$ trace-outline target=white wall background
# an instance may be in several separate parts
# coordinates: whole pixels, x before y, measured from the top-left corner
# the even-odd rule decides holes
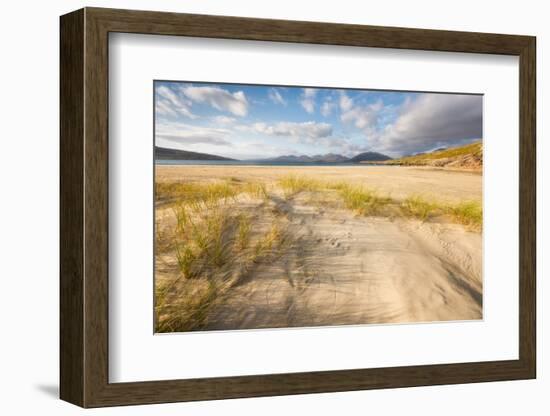
[[[548,192],[542,192],[549,172],[542,164],[550,162],[550,147],[544,140],[545,103],[550,101],[550,85],[545,73],[550,72],[550,29],[545,2],[527,0],[511,2],[502,0],[449,2],[418,0],[368,3],[350,0],[301,2],[295,0],[261,1],[232,0],[224,2],[212,0],[175,1],[163,0],[80,1],[56,0],[45,2],[22,1],[3,4],[0,20],[2,60],[0,66],[0,117],[1,123],[0,180],[3,198],[0,203],[0,273],[1,279],[0,316],[2,327],[2,341],[0,345],[0,409],[3,414],[46,414],[65,415],[78,414],[83,410],[58,400],[58,121],[59,53],[58,16],[84,6],[94,6],[287,19],[537,35],[538,41],[538,196],[538,259],[538,301],[539,359],[537,380],[345,393],[280,397],[90,410],[88,414],[118,415],[207,414],[270,415],[310,413],[321,415],[344,414],[401,414],[444,415],[511,414],[547,415],[550,409],[550,363],[544,351],[549,331],[543,332],[548,310],[544,304],[550,297],[544,278],[543,261],[543,244],[550,236],[550,228],[540,213],[549,209]]]

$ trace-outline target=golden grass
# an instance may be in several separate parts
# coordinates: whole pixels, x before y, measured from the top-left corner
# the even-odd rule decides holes
[[[458,222],[471,228],[478,231],[482,229],[483,216],[483,212],[481,203],[474,201],[467,201],[460,203],[453,206],[449,206],[447,210],[454,218]]]
[[[184,203],[201,203],[210,205],[220,200],[231,201],[240,194],[247,194],[253,197],[263,199],[267,198],[268,193],[268,189],[266,184],[258,182],[246,182],[232,177],[224,181],[217,181],[209,183],[183,182],[170,182],[172,183],[160,182],[155,184],[155,201],[165,203],[174,203],[179,204]]]
[[[170,183],[160,182],[155,184],[155,201],[165,201],[176,200],[179,202],[212,202],[221,199],[231,198],[237,195],[238,191],[238,186],[233,184],[228,180],[223,182],[203,183],[181,182]]]
[[[251,222],[251,218],[245,214],[240,214],[238,221],[238,228],[236,240],[236,247],[241,251],[242,251],[248,248],[250,242]]]
[[[394,165],[423,165],[428,164],[432,161],[439,159],[450,159],[465,156],[482,157],[483,153],[482,142],[476,142],[467,145],[450,148],[439,151],[404,157],[397,159],[390,160],[383,163]]]
[[[255,217],[239,211],[235,201],[226,199],[226,193],[218,199],[208,197],[201,201],[196,198],[184,198],[176,203],[172,211],[175,218],[170,249],[164,248],[164,253],[173,250],[177,272],[170,277],[165,277],[156,286],[156,332],[178,332],[201,328],[207,324],[209,310],[221,300],[228,289],[242,279],[254,265],[267,261],[280,253],[288,240],[287,235],[279,220],[273,219],[268,229],[264,230],[265,224],[255,223]],[[159,237],[163,234],[157,234],[157,246]],[[262,188],[258,188],[263,195]]]
[[[280,179],[278,183],[287,197],[296,195],[301,192],[310,192],[308,203],[315,204],[317,200],[322,200],[326,203],[322,196],[323,193],[334,192],[341,200],[345,208],[366,216],[391,216],[399,214],[402,216],[415,218],[425,221],[437,216],[445,215],[455,222],[465,225],[474,230],[480,230],[482,225],[482,208],[481,203],[474,201],[466,201],[455,204],[451,204],[425,198],[419,195],[412,195],[401,201],[382,195],[377,191],[361,185],[352,184],[347,182],[326,182],[310,178],[293,175],[289,175]]]
[[[322,183],[314,179],[303,176],[293,175],[288,175],[283,177],[278,180],[278,184],[282,189],[286,198],[291,197],[301,192],[306,191],[316,191],[322,189]]]
[[[382,214],[383,208],[392,203],[392,198],[381,196],[375,191],[361,186],[346,184],[344,183],[335,185],[334,187],[338,192],[343,201],[346,208],[355,211],[361,215],[378,215]]]
[[[293,241],[287,223],[286,214],[275,212],[269,204],[270,193],[274,188],[261,183],[241,181],[231,178],[226,181],[207,183],[187,183],[157,184],[156,189],[157,202],[170,201],[172,220],[163,219],[163,227],[157,221],[156,232],[156,254],[159,260],[172,257],[173,265],[177,272],[162,278],[156,285],[156,332],[178,332],[204,328],[208,323],[208,317],[213,307],[223,299],[228,289],[252,273],[263,264],[269,264],[283,254]],[[341,182],[324,182],[313,178],[291,175],[280,179],[277,183],[287,198],[293,197],[301,192],[307,192],[308,203],[313,203],[317,200],[332,200],[344,208],[366,216],[386,216],[401,215],[426,221],[437,216],[444,215],[456,222],[478,231],[482,228],[482,208],[480,203],[471,201],[454,204],[443,203],[413,195],[403,201],[392,199],[364,186]],[[264,201],[258,208],[264,210],[262,215],[253,215],[240,207],[236,197],[243,193]]]
[[[419,196],[411,196],[401,203],[401,209],[405,215],[414,217],[425,221],[433,217],[440,215],[447,215],[455,222],[462,224],[473,230],[477,231],[481,231],[483,217],[482,210],[482,206],[480,202],[472,201],[464,201],[456,204],[444,203],[423,198]]]
[[[157,285],[156,294],[156,332],[162,333],[167,332],[182,332],[202,328],[208,321],[208,315],[211,307],[219,300],[219,288],[214,282],[204,281],[199,285],[182,285],[177,279],[170,282]]]
[[[266,200],[268,196],[268,189],[266,184],[257,182],[247,182],[242,186],[241,190],[242,192],[250,195],[250,196]]]
[[[417,218],[424,221],[435,215],[441,214],[441,205],[435,202],[427,200],[417,195],[413,195],[405,199],[401,204],[401,208],[402,212],[405,216],[409,216]]]

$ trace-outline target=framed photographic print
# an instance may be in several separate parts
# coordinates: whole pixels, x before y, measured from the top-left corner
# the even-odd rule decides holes
[[[90,8],[61,16],[61,399],[85,407],[93,407],[524,379],[536,376],[535,291],[535,37]]]

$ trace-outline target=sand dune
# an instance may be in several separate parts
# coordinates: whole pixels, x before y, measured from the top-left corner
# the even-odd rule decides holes
[[[255,277],[233,288],[226,301],[214,310],[207,326],[208,329],[249,328],[403,322],[481,319],[481,269],[480,258],[470,253],[481,253],[481,242],[478,234],[465,231],[459,226],[424,224],[418,221],[410,221],[357,217],[350,213],[311,207],[297,203],[290,205],[287,211],[290,224],[297,234],[296,242],[281,259],[256,271]]]
[[[211,307],[200,330],[215,330],[358,324],[420,322],[482,319],[482,241],[480,233],[470,231],[463,226],[445,221],[425,222],[414,219],[397,217],[360,216],[329,201],[314,201],[307,191],[288,197],[275,190],[264,200],[239,196],[233,209],[253,215],[257,224],[268,223],[274,211],[290,236],[288,244],[277,257],[255,265],[254,270],[227,290],[222,300]],[[445,200],[481,199],[481,176],[472,174],[394,167],[283,168],[208,166],[179,167],[157,166],[157,181],[210,181],[222,178],[251,179],[271,182],[293,170],[325,179],[339,179],[366,184],[403,198],[411,194],[436,195]],[[157,259],[157,281],[161,281],[174,272],[169,254]],[[169,207],[157,207],[157,218],[166,225],[174,221]]]

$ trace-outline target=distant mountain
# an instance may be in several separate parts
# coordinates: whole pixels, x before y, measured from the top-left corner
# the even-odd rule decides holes
[[[385,155],[375,152],[363,152],[351,158],[338,154],[331,153],[325,154],[320,154],[311,156],[303,155],[298,156],[296,155],[285,155],[270,159],[266,161],[279,162],[302,163],[344,163],[348,162],[353,163],[357,163],[365,161],[384,161],[392,159]]]
[[[298,156],[294,155],[285,155],[274,158],[267,159],[267,161],[278,162],[303,163],[340,163],[350,161],[347,157],[337,154],[329,153],[328,154],[311,156],[303,155]]]
[[[388,156],[380,153],[374,152],[365,152],[357,155],[350,159],[351,162],[355,162],[355,163],[359,162],[378,161],[382,161],[391,160],[391,157]]]
[[[329,154],[321,155],[317,155],[313,156],[313,159],[317,162],[335,163],[339,163],[348,162],[350,159],[344,156],[337,154],[331,153],[327,153]]]
[[[175,149],[166,148],[155,146],[155,159],[160,160],[236,160],[220,156],[208,154]]]

